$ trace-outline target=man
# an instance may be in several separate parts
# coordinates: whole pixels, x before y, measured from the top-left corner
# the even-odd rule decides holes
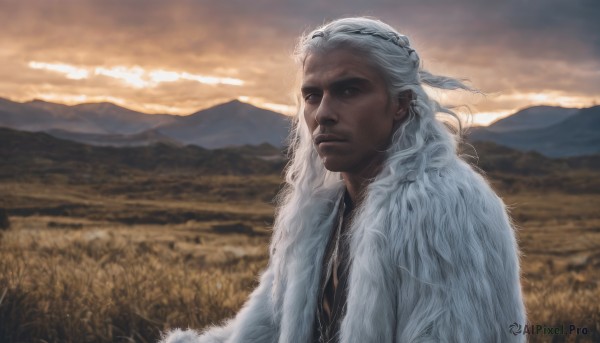
[[[519,280],[518,252],[513,230],[504,206],[485,180],[456,155],[457,138],[446,125],[435,118],[436,113],[454,114],[427,96],[422,85],[445,89],[470,89],[459,81],[430,74],[420,68],[420,60],[407,38],[380,21],[364,18],[348,18],[334,21],[304,36],[298,46],[296,56],[302,71],[302,103],[291,141],[291,161],[286,170],[286,189],[282,192],[275,222],[269,264],[258,286],[237,316],[222,327],[211,328],[201,335],[191,331],[172,331],[163,342],[524,342],[524,336],[512,334],[508,329],[512,323],[524,324],[526,319]]]

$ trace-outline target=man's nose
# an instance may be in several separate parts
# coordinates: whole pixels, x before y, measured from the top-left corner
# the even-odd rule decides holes
[[[322,126],[332,125],[338,121],[338,114],[332,98],[327,95],[323,95],[315,114],[315,119],[318,124]]]

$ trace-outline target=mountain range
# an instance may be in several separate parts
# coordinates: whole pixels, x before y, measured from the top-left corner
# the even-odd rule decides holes
[[[533,150],[550,157],[560,157],[596,154],[600,152],[600,106],[581,109],[576,109],[545,107],[540,106],[523,110],[507,118],[494,123],[488,127],[479,127],[471,129],[467,137],[469,141],[487,141],[524,151]]]
[[[37,100],[21,103],[0,98],[0,126],[23,131],[38,131],[45,132],[55,137],[92,145],[121,147],[143,146],[159,143],[174,146],[193,145],[209,149],[237,146],[267,144],[277,147],[284,147],[291,123],[290,117],[235,100],[184,116],[165,114],[146,114],[134,111],[109,103],[89,103],[70,106]],[[536,106],[523,109],[486,127],[474,127],[468,130],[467,140],[473,142],[487,141],[524,151],[533,150],[551,157],[586,155],[600,153],[600,106],[581,109],[544,106]]]
[[[490,131],[497,132],[503,132],[544,128],[556,124],[568,118],[577,113],[580,109],[548,106],[535,106],[523,109],[509,116],[496,121],[486,128]]]
[[[160,143],[147,146],[123,147],[93,146],[54,137],[44,132],[27,132],[0,127],[0,179],[16,179],[37,176],[44,178],[53,175],[66,175],[77,180],[93,174],[97,182],[102,182],[102,178],[108,175],[125,175],[133,171],[170,172],[192,172],[201,175],[217,174],[222,175],[271,174],[280,172],[285,162],[284,158],[276,159],[267,157],[281,154],[281,150],[267,144],[256,146],[246,146],[223,149],[206,149],[193,145],[181,147]]]
[[[143,189],[158,187],[148,177],[170,180],[164,190],[171,189],[173,179],[195,179],[199,176],[214,175],[280,175],[287,161],[283,158],[275,159],[263,157],[281,155],[281,150],[270,145],[233,147],[222,149],[206,149],[193,145],[178,147],[161,143],[137,147],[119,147],[93,146],[57,138],[43,132],[29,132],[0,128],[0,181],[9,181],[78,184],[88,184],[103,188],[116,188],[129,189],[142,180],[136,187]],[[461,144],[459,151],[465,160],[491,177],[496,185],[515,191],[521,187],[549,190],[558,189],[574,194],[592,193],[600,191],[600,180],[596,177],[600,167],[599,155],[579,156],[564,158],[550,158],[535,152],[523,152],[489,142],[478,142],[471,145]]]
[[[38,132],[45,132],[55,137],[98,146],[141,146],[157,143],[176,145],[194,145],[210,149],[232,146],[255,145],[266,143],[279,147],[283,146],[288,133],[291,122],[287,116],[250,105],[236,100],[183,116],[164,114],[146,114],[130,110],[111,103],[90,103],[70,106],[37,100],[23,103],[14,102],[6,99],[0,99],[0,126],[23,131]]]
[[[0,98],[0,126],[26,131],[46,131],[56,129],[71,132],[97,134],[130,134],[139,132],[174,121],[177,117],[173,115],[150,115],[130,110],[111,103],[88,103],[71,106],[36,100],[20,103]]]

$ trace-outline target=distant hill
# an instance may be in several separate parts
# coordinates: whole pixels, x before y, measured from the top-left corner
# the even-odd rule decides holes
[[[182,172],[207,175],[225,175],[266,174],[279,173],[283,167],[283,161],[267,161],[250,156],[252,149],[246,146],[244,152],[233,149],[208,150],[195,146],[178,147],[161,143],[142,147],[100,147],[82,144],[57,138],[45,133],[36,133],[0,128],[0,179],[17,179],[37,176],[45,178],[54,175],[73,178],[96,177],[100,180],[107,175],[119,175],[137,171],[146,172]],[[269,148],[262,146],[255,149],[259,152]]]
[[[171,115],[150,115],[134,111],[109,103],[92,103],[70,106],[37,100],[24,103],[15,102],[5,99],[0,99],[0,126],[27,131],[38,131],[59,130],[80,133],[109,134],[135,134],[172,121],[177,116]]]
[[[18,173],[25,173],[32,168],[48,167],[59,168],[70,163],[87,165],[91,168],[106,167],[108,171],[120,168],[144,170],[148,171],[189,169],[217,174],[224,173],[250,173],[279,172],[283,166],[284,160],[281,149],[265,143],[257,146],[248,145],[237,147],[210,150],[195,146],[176,146],[159,143],[143,147],[102,147],[87,145],[54,137],[46,133],[19,131],[0,127],[0,157],[3,162],[0,166],[5,171],[10,169]],[[466,155],[469,162],[488,172],[498,172],[525,175],[538,175],[575,169],[600,170],[600,157],[596,155],[561,158],[549,158],[537,152],[524,152],[489,142],[477,142],[472,146],[461,144],[461,155]],[[278,159],[265,159],[264,157],[280,155]],[[3,177],[9,176],[4,173]]]
[[[199,111],[188,116],[162,115],[150,115],[134,111],[109,103],[84,104],[69,106],[37,100],[21,103],[0,98],[0,126],[26,131],[43,131],[60,138],[97,146],[131,147],[144,146],[160,143],[173,146],[194,145],[209,149],[250,146],[266,144],[280,149],[284,146],[291,122],[290,118],[281,114],[256,107],[236,100]],[[537,106],[521,110],[486,127],[471,128],[466,137],[472,142],[488,141],[524,151],[534,150],[551,157],[588,155],[600,152],[598,116],[598,107],[578,109],[544,106]],[[261,155],[265,159],[279,159],[278,153]]]
[[[289,118],[281,114],[259,108],[236,100],[197,112],[187,116],[165,115],[150,115],[134,111],[109,103],[92,103],[70,106],[37,100],[24,103],[20,103],[0,98],[0,127],[6,127],[24,131],[46,132],[57,137],[99,146],[143,146],[160,142],[177,145],[194,145],[212,149],[232,146],[257,145],[265,143],[281,148],[288,134],[290,122]]]
[[[80,115],[103,129],[108,133],[121,134],[136,134],[146,130],[170,123],[176,120],[180,116],[165,114],[148,114],[135,111],[106,102],[102,103],[87,103],[72,106]]]
[[[560,157],[595,154],[600,153],[600,112],[600,106],[596,106],[579,110],[575,113],[567,116],[567,119],[546,127],[534,129],[507,131],[502,130],[498,131],[488,128],[480,128],[472,129],[467,138],[472,142],[483,141],[488,141],[523,151],[534,150],[550,157]]]
[[[158,132],[187,144],[191,144],[211,149],[232,146],[255,145],[266,143],[278,147],[282,147],[288,134],[291,121],[288,117],[271,111],[266,110],[235,100],[230,102],[197,112],[191,115],[181,117],[177,121],[155,128]]]
[[[202,177],[208,175],[280,175],[286,162],[279,149],[267,144],[210,150],[192,145],[181,147],[159,143],[142,147],[98,147],[56,138],[46,133],[36,133],[0,128],[0,181],[34,182],[76,184],[92,184],[101,187],[114,183],[127,185],[139,176],[143,179],[157,176],[177,179]],[[476,150],[465,144],[461,144],[461,153],[469,163],[487,173],[496,186],[508,190],[530,189],[559,190],[575,194],[584,193],[596,193],[600,191],[600,180],[597,176],[600,171],[600,154],[565,158],[549,158],[537,152],[523,152],[488,142],[473,143]],[[154,187],[151,183],[141,187]]]
[[[488,173],[501,174],[508,174],[537,177],[550,174],[559,174],[577,170],[581,170],[600,171],[600,154],[580,156],[574,156],[558,158],[550,158],[535,151],[529,151],[525,152],[491,142],[476,142],[471,145],[463,144],[460,145],[460,154],[471,164],[483,170]]]
[[[501,132],[522,130],[537,129],[550,126],[560,122],[570,117],[579,111],[579,109],[548,106],[535,106],[533,107],[525,108],[507,117],[501,119],[487,126],[486,129],[495,132]]]
[[[181,142],[164,135],[154,129],[147,130],[140,133],[132,134],[105,134],[83,133],[74,132],[57,129],[50,130],[46,130],[45,132],[55,137],[81,143],[97,146],[131,147],[136,146],[145,146],[160,143],[175,146],[184,146]]]
[[[51,129],[60,129],[81,132],[93,132],[98,133],[104,131],[96,127],[93,123],[87,122],[73,113],[67,110],[68,106],[60,105],[65,107],[64,114],[59,114],[41,106],[33,106],[30,104],[19,103],[0,98],[0,126],[27,131],[41,131]]]

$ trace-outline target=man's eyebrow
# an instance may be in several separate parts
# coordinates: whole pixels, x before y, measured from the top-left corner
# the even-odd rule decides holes
[[[363,85],[370,84],[369,80],[365,78],[352,76],[354,77],[349,77],[336,80],[330,83],[329,87],[335,89],[341,88],[346,86],[359,85]],[[301,87],[302,94],[303,93],[311,92],[316,90],[320,90],[320,87],[307,84]]]
[[[317,91],[319,91],[319,87],[314,86],[310,85],[303,85],[301,88],[301,92],[302,94],[311,93]]]
[[[349,78],[345,78],[337,80],[331,83],[330,87],[335,89],[338,88],[342,88],[346,86],[352,86],[354,85],[359,86],[369,84],[370,82],[369,80],[361,77],[347,77]]]

